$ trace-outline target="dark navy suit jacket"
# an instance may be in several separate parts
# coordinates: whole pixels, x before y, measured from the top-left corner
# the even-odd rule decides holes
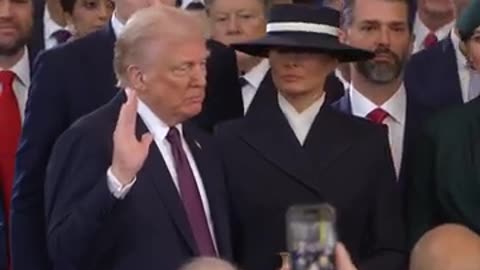
[[[116,199],[108,189],[106,173],[112,162],[113,148],[113,135],[121,106],[125,100],[125,95],[121,91],[111,102],[76,122],[61,136],[54,147],[48,168],[45,186],[45,209],[47,221],[47,236],[49,253],[54,263],[54,269],[64,270],[71,269],[125,270],[130,269],[155,270],[175,270],[192,257],[199,255],[181,199],[157,145],[153,142],[150,147],[149,154],[142,168],[137,174],[135,183],[124,199]],[[188,123],[183,125],[183,135],[196,162],[207,195],[219,256],[231,260],[231,249],[227,199],[222,161],[214,143],[210,136],[193,125]],[[137,117],[136,137],[140,138],[148,130],[141,118]]]
[[[423,50],[413,55],[406,67],[404,81],[409,95],[414,99],[433,108],[444,109],[454,105],[463,104],[460,80],[458,74],[457,60],[453,43],[449,36],[427,50]]]
[[[409,159],[408,157],[410,154],[412,145],[418,136],[420,130],[424,122],[428,118],[434,113],[433,109],[418,102],[407,93],[407,102],[405,126],[403,142],[403,147],[400,172],[399,177],[399,182],[402,187],[402,189],[405,182],[407,164]],[[350,97],[347,93],[346,95],[336,102],[332,104],[333,108],[338,109],[336,110],[352,115],[352,106]]]

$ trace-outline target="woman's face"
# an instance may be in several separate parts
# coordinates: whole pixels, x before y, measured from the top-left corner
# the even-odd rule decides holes
[[[111,16],[114,9],[114,3],[110,0],[76,0],[72,14],[69,14],[70,19],[71,23],[74,27],[75,31],[75,36],[78,38],[86,35],[103,27],[107,23]]]
[[[469,62],[476,70],[480,71],[480,27],[478,27],[475,31],[471,37],[466,43],[465,45],[466,49],[467,58]]]

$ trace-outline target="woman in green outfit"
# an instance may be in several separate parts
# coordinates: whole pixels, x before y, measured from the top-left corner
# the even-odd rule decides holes
[[[480,234],[480,96],[469,103],[439,114],[426,124],[423,134],[419,139],[416,154],[410,164],[409,174],[406,192],[409,241],[412,246],[427,231],[443,223],[460,223]],[[457,21],[457,27],[462,40],[461,49],[471,69],[469,92],[477,96],[480,92],[480,0],[471,0],[468,7]]]

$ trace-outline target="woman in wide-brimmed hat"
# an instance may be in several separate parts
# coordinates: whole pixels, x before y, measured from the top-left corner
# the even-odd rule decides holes
[[[404,236],[400,210],[400,200],[395,188],[395,176],[385,129],[366,120],[342,114],[324,105],[324,79],[342,62],[366,60],[373,56],[370,52],[351,47],[339,42],[339,12],[328,8],[316,8],[300,5],[280,5],[272,8],[265,37],[250,42],[233,45],[235,49],[251,54],[269,58],[277,101],[268,104],[243,118],[219,127],[217,135],[223,152],[229,190],[231,195],[235,259],[247,270],[270,270],[279,267],[278,253],[286,250],[285,212],[291,205],[329,202],[338,213],[337,228],[340,241],[344,242],[356,263],[363,269],[376,269],[368,266],[381,265],[382,269],[398,269],[404,262],[403,244]]]

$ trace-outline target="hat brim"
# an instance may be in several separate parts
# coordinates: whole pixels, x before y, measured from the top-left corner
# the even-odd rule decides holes
[[[331,55],[336,58],[341,62],[352,62],[368,60],[375,56],[373,53],[369,51],[356,48],[340,43],[336,37],[323,37],[319,38],[318,35],[312,35],[304,34],[292,35],[292,33],[287,33],[283,35],[279,34],[271,35],[267,35],[262,38],[248,42],[232,44],[232,47],[237,50],[253,56],[268,57],[268,52],[273,48],[289,48],[317,52]]]

